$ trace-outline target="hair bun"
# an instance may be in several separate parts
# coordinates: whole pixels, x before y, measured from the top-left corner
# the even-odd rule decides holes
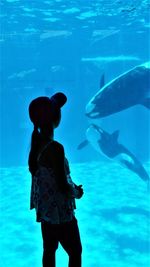
[[[54,102],[60,109],[65,103],[66,103],[67,99],[66,95],[60,92],[59,92],[55,94],[50,98],[50,101]]]

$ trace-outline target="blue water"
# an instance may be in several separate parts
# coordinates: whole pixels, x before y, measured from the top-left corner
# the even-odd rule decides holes
[[[83,184],[85,193],[83,198],[77,202],[77,209],[76,213],[79,223],[83,246],[83,267],[146,267],[150,265],[149,215],[150,201],[146,183],[132,171],[119,165],[116,161],[111,161],[99,153],[90,145],[81,150],[77,150],[77,146],[85,139],[85,132],[91,121],[85,115],[85,108],[88,102],[99,89],[101,76],[105,73],[105,83],[109,82],[117,76],[134,67],[150,60],[149,48],[150,28],[150,4],[148,0],[105,1],[101,0],[80,0],[76,1],[54,0],[49,1],[1,0],[0,5],[0,125],[0,149],[1,223],[2,227],[1,236],[1,266],[9,267],[13,265],[17,267],[36,266],[41,267],[42,244],[40,225],[35,222],[35,214],[29,210],[30,178],[27,167],[27,159],[30,146],[30,136],[33,129],[28,117],[28,106],[32,98],[42,95],[51,95],[58,91],[64,92],[69,99],[62,111],[62,121],[55,134],[55,138],[63,144],[68,158],[71,164],[72,176],[76,183]],[[94,122],[103,127],[109,133],[119,130],[119,141],[133,153],[143,165],[148,174],[150,174],[149,160],[149,126],[150,118],[148,109],[141,105],[137,105],[118,113]],[[67,257],[60,246],[58,253],[57,262],[63,267],[67,266]]]

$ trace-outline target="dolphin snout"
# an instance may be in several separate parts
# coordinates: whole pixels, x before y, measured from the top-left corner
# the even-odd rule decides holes
[[[95,104],[94,104],[91,102],[89,102],[86,106],[86,115],[90,114],[94,109],[95,108]]]

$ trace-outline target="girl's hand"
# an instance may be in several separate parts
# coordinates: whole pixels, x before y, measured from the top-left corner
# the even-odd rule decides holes
[[[80,199],[83,195],[84,194],[83,190],[82,185],[78,185],[80,186],[76,186],[76,188],[78,191],[78,197],[76,197]]]

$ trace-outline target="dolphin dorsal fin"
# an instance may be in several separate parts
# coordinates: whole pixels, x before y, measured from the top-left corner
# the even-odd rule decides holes
[[[103,73],[100,80],[100,90],[105,84],[105,75]]]
[[[111,136],[114,142],[116,141],[117,143],[120,131],[118,130],[117,130],[115,131],[111,134]]]

